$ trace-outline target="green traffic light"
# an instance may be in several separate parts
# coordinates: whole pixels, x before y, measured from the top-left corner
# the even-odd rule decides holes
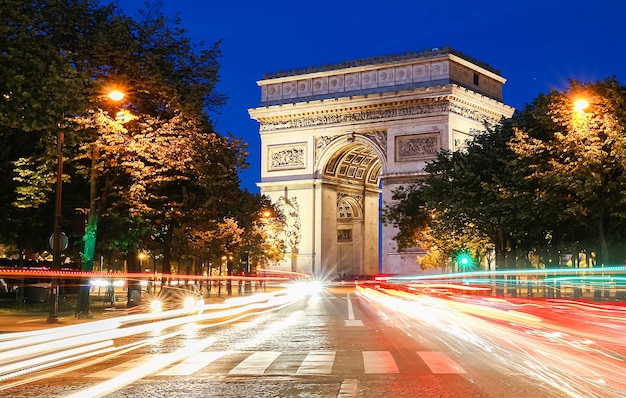
[[[470,267],[472,263],[472,259],[470,254],[466,251],[462,251],[456,255],[456,260],[459,266],[464,268],[469,267]]]

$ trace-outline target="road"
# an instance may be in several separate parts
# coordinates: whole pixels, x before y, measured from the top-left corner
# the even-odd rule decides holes
[[[30,337],[32,343],[23,345],[24,353],[0,366],[0,393],[2,397],[248,397],[511,397],[542,398],[576,396],[555,388],[548,378],[541,382],[536,376],[502,364],[483,352],[480,345],[467,344],[462,347],[441,336],[441,329],[417,327],[407,318],[397,316],[351,286],[335,286],[325,287],[319,294],[290,296],[236,313],[226,313],[209,310],[214,316],[194,315],[156,320],[138,320],[119,325],[114,318],[89,330],[85,324],[66,336],[48,336],[51,341],[67,341],[69,345],[61,348],[48,346],[49,352],[37,345],[46,338],[41,335]],[[25,336],[8,337],[0,335],[0,349],[19,345]],[[35,359],[53,355],[64,351],[66,359],[56,359],[56,366],[37,363]],[[10,373],[7,366],[32,361]]]

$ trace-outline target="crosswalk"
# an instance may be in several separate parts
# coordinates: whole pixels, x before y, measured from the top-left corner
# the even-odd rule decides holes
[[[403,372],[391,351],[331,351],[317,350],[304,352],[254,351],[214,351],[200,352],[158,371],[155,376],[189,376],[203,372],[215,375],[236,376],[292,375],[297,376],[320,376],[347,373],[360,373],[364,375],[389,374],[398,374]],[[465,370],[449,356],[442,352],[415,351],[414,360],[423,362],[432,374],[466,374]],[[146,354],[97,372],[85,376],[90,378],[105,379],[114,378],[137,367],[160,359],[160,355]]]

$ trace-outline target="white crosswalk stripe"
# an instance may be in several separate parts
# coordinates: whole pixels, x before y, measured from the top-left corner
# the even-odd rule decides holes
[[[310,351],[298,369],[296,374],[301,375],[310,375],[331,374],[332,368],[335,358],[336,353],[333,351]]]
[[[223,351],[221,352],[201,352],[177,364],[171,368],[167,369],[157,374],[160,376],[188,376],[207,366],[216,360],[229,353],[228,351]]]
[[[364,373],[367,374],[376,374],[399,373],[397,365],[392,355],[389,351],[363,351]]]
[[[434,352],[418,351],[417,353],[427,365],[433,373],[438,374],[464,374],[467,372],[452,359],[445,354],[441,352]]]
[[[98,372],[89,374],[87,376],[92,378],[105,379],[113,378],[123,373],[131,371],[137,367],[146,363],[159,359],[160,355],[154,354],[147,354],[119,364]]]
[[[285,374],[320,376],[332,374],[338,356],[342,357],[344,364],[348,359],[355,364],[359,363],[358,352],[316,350],[307,352],[295,353],[285,353],[274,351],[222,351],[200,352],[159,372],[155,376],[190,376],[213,364],[219,368],[219,363],[231,363],[232,369],[217,372],[231,376],[261,376],[265,374],[273,374],[273,369],[279,368]],[[363,369],[363,374],[399,374],[400,370],[393,355],[390,351],[361,351]],[[423,360],[433,374],[466,374],[465,370],[452,359],[442,352],[436,352],[416,351],[417,355]],[[126,372],[132,372],[134,368],[153,361],[159,361],[161,355],[147,354],[98,372],[86,375],[86,377],[104,379],[116,377]],[[341,368],[334,370],[341,373]],[[223,361],[219,360],[225,358],[230,358]],[[233,358],[238,362],[232,362]]]
[[[231,375],[263,375],[265,371],[280,354],[280,352],[268,351],[263,351],[259,352],[255,352],[237,365],[227,374]]]

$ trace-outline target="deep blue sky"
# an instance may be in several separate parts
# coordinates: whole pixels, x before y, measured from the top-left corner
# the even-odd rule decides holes
[[[496,68],[508,80],[504,87],[504,101],[519,110],[540,94],[552,89],[561,90],[568,86],[568,79],[595,81],[615,75],[621,84],[626,85],[626,0],[528,0],[524,1],[466,0],[319,0],[315,1],[191,0],[163,0],[163,12],[168,15],[178,12],[193,41],[211,43],[223,39],[219,89],[230,98],[220,115],[212,115],[218,132],[231,133],[249,143],[249,169],[241,173],[242,187],[258,193],[257,183],[260,179],[260,142],[257,123],[249,118],[247,109],[258,106],[260,99],[260,89],[256,83],[266,73],[338,63],[362,58],[417,52],[431,48],[449,46]],[[130,16],[144,3],[139,0],[118,0]]]

